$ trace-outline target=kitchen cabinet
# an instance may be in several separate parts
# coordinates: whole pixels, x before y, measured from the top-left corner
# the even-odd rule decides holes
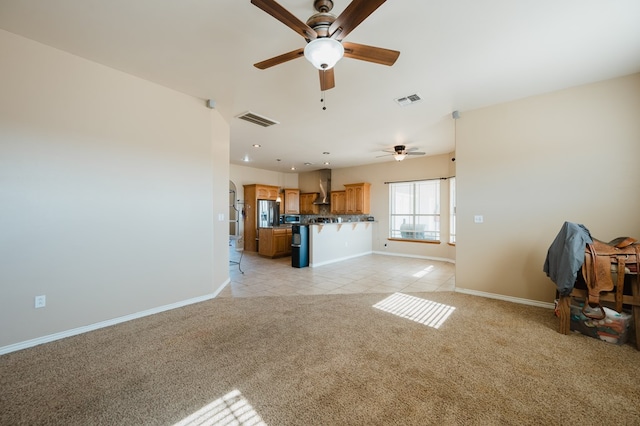
[[[279,188],[275,186],[256,184],[244,185],[244,196],[243,215],[244,219],[243,223],[244,227],[244,250],[254,252],[258,250],[257,243],[258,234],[257,225],[257,205],[259,199],[276,200],[278,195]]]
[[[291,251],[292,231],[291,227],[277,227],[273,228],[259,228],[259,253],[260,255],[272,258],[281,257],[291,255]]]
[[[284,198],[283,209],[282,214],[300,214],[300,193],[299,189],[285,188],[284,191]]]
[[[346,214],[370,214],[370,183],[357,183],[355,184],[345,184],[345,206]]]
[[[319,206],[312,203],[318,198],[319,193],[301,193],[300,196],[300,211],[299,209],[300,214],[319,214]]]
[[[273,201],[277,200],[279,188],[274,186],[256,185],[256,195],[257,199],[273,200]]]
[[[331,191],[331,214],[346,214],[346,191]]]

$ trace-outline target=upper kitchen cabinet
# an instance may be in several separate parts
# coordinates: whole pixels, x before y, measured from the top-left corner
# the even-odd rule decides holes
[[[279,188],[275,186],[259,185],[255,185],[256,191],[257,199],[271,200],[275,201],[278,196]]]
[[[284,201],[283,214],[300,214],[300,193],[299,189],[294,189],[288,188],[290,189],[284,188]]]
[[[331,191],[331,214],[346,214],[346,191]]]
[[[300,194],[300,207],[299,214],[319,214],[319,206],[312,203],[317,199],[319,193],[304,193]]]
[[[370,214],[370,183],[358,183],[356,184],[345,184],[345,196],[346,214]]]

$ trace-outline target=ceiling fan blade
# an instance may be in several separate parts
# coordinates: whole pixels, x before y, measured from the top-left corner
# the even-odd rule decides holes
[[[331,37],[339,41],[343,39],[365,19],[387,0],[353,0],[341,14],[336,19],[329,28],[328,33]]]
[[[376,156],[376,158],[386,157],[387,156],[391,156],[395,154],[386,154],[384,155]]]
[[[413,151],[411,152],[405,152],[406,155],[424,155],[427,153],[423,152],[417,152]]]
[[[389,66],[393,65],[401,53],[398,51],[348,42],[342,42],[345,51],[344,56],[355,59],[376,63]]]
[[[282,63],[304,56],[304,48],[299,49],[295,50],[254,64],[255,67],[263,70]]]
[[[321,91],[329,90],[335,87],[335,83],[334,68],[331,68],[327,70],[319,70],[319,74],[320,80]]]
[[[294,15],[279,4],[273,0],[251,0],[251,3],[275,18],[308,40],[312,40],[317,38],[317,34],[316,31],[300,20]]]

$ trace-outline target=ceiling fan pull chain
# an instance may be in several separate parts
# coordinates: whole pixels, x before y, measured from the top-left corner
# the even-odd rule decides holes
[[[326,95],[325,91],[321,91],[321,102],[323,105],[322,109],[325,110],[326,110],[326,106],[325,99]]]

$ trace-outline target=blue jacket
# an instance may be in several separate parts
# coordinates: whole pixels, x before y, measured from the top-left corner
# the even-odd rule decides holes
[[[546,274],[556,285],[560,295],[565,296],[570,294],[574,286],[578,273],[584,262],[586,245],[593,242],[592,238],[587,228],[583,225],[569,222],[565,222],[562,228],[548,250],[543,269]]]

